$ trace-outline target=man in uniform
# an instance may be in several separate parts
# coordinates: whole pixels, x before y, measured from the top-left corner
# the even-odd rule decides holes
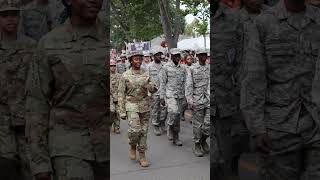
[[[304,179],[313,180],[320,179],[320,144],[319,117],[314,110],[316,110],[311,97],[311,87],[314,76],[316,61],[318,55],[320,38],[320,27],[316,22],[313,12],[313,7],[305,4],[305,0],[281,0],[278,4],[256,18],[256,25],[249,29],[250,38],[248,44],[248,51],[246,54],[246,76],[242,83],[241,98],[241,108],[251,135],[254,139],[259,156],[260,175],[262,179],[272,179],[276,180],[289,179]]]
[[[21,30],[25,35],[30,37],[37,41],[39,41],[41,37],[48,33],[51,30],[52,26],[52,18],[50,13],[51,11],[49,8],[48,4],[48,0],[33,0],[33,1],[26,5],[22,14],[21,21]]]
[[[167,105],[167,109],[168,113],[167,118],[167,123],[168,127],[167,131],[169,135],[168,137],[170,140],[171,136],[174,144],[178,146],[182,146],[182,143],[179,138],[180,126],[180,120],[182,108],[182,102],[185,95],[185,88],[186,70],[178,63],[181,59],[180,50],[176,48],[170,50],[171,57],[171,61],[164,65],[160,73],[160,102],[162,106]]]
[[[154,61],[150,63],[150,64],[147,69],[147,73],[148,72],[151,79],[156,85],[158,91],[152,95],[152,99],[151,114],[150,116],[152,124],[154,127],[154,133],[156,136],[160,136],[162,134],[161,130],[162,132],[161,128],[165,126],[165,121],[162,122],[160,118],[161,113],[160,102],[160,84],[159,75],[161,70],[163,66],[161,63],[161,56],[163,55],[163,51],[159,48],[158,48],[153,52],[154,56]]]
[[[238,125],[244,122],[241,115],[239,106],[240,102],[239,91],[239,87],[237,82],[238,74],[237,74],[240,67],[242,55],[241,49],[242,35],[238,15],[227,6],[219,0],[216,0],[217,9],[212,19],[211,42],[213,42],[211,48],[212,61],[210,65],[210,68],[212,76],[211,82],[215,92],[215,99],[216,113],[213,124],[215,131],[215,137],[217,141],[217,145],[220,153],[223,160],[223,164],[221,164],[220,158],[211,160],[212,167],[214,167],[214,173],[219,174],[218,176],[223,177],[222,179],[231,179],[238,178],[238,158],[239,156],[237,147],[233,146],[236,133],[234,124]]]
[[[118,62],[116,68],[117,66],[117,71],[119,74],[123,74],[127,69],[126,58],[127,60],[126,55],[127,54],[122,53],[120,56],[121,60],[122,61]]]
[[[0,170],[0,179],[7,180],[19,179],[20,180],[32,180],[32,175],[30,170],[29,151],[29,147],[26,141],[28,137],[25,133],[26,125],[24,116],[25,110],[25,84],[28,68],[32,58],[33,50],[36,45],[35,41],[23,35],[18,34],[18,29],[20,9],[20,5],[18,1],[14,0],[0,0],[0,54],[1,58],[0,81]]]
[[[197,54],[197,58],[199,59],[199,63],[194,64],[190,69],[190,71],[187,75],[186,86],[185,90],[186,92],[186,98],[188,103],[193,111],[193,136],[194,146],[193,151],[196,157],[201,157],[205,154],[209,153],[209,147],[206,141],[210,134],[210,96],[208,93],[209,82],[210,74],[210,70],[208,65],[206,65],[207,56],[207,52],[204,50],[200,50]]]
[[[186,70],[186,72],[187,76],[190,71],[190,67],[192,66],[193,62],[193,57],[186,52],[186,55],[185,53],[183,60],[184,58],[184,63],[181,63],[181,64]],[[185,121],[185,113],[187,109],[188,111],[188,104],[186,98],[184,98],[182,105],[181,120],[181,121]],[[192,120],[190,120],[190,123],[192,123]]]
[[[144,54],[143,61],[141,67],[144,71],[147,71],[148,65],[150,64],[151,60],[151,56],[152,56],[150,52],[145,52]]]
[[[117,134],[120,134],[120,118],[118,112],[118,87],[121,76],[120,74],[116,72],[116,62],[115,60],[111,60],[110,63],[110,91],[112,98],[112,103],[110,100],[110,102],[114,108],[114,113],[117,115],[114,117],[113,126],[113,132]]]
[[[73,179],[94,180],[109,180],[109,157],[109,142],[111,121],[109,115],[109,77],[106,71],[110,63],[103,63],[106,57],[110,56],[108,48],[109,44],[106,32],[97,21],[97,16],[104,0],[87,1],[79,0],[73,0],[64,3],[68,10],[70,16],[64,24],[51,31],[40,40],[28,74],[27,85],[26,122],[30,124],[31,166],[36,180],[69,180]]]

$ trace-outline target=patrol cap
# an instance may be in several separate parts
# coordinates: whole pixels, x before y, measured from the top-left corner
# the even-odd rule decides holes
[[[164,54],[164,48],[158,47],[154,49],[153,50],[153,55],[160,53]]]
[[[134,56],[144,56],[142,51],[131,51],[129,55],[129,59],[130,58]]]
[[[9,11],[20,11],[20,2],[17,0],[0,0],[0,12]]]
[[[173,48],[171,49],[170,50],[170,54],[173,55],[179,55],[177,54],[181,55],[181,50],[177,48]]]
[[[199,54],[204,54],[208,55],[208,51],[205,49],[200,49],[196,51],[197,56]]]
[[[151,57],[152,55],[152,53],[148,51],[146,52],[144,52],[144,56],[147,57]]]

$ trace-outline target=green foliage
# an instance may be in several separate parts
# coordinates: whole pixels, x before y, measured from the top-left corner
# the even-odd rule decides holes
[[[208,29],[208,22],[204,21],[199,21],[196,26],[196,32],[197,32],[202,35],[205,35],[207,33]]]
[[[196,29],[196,33],[197,32],[202,35],[204,35],[207,33],[208,29],[208,24],[210,17],[210,5],[208,1],[206,0],[182,0],[182,4],[185,5],[186,8],[183,13],[186,15],[191,14],[196,17],[197,20],[194,25],[193,23],[193,28],[195,25]]]
[[[162,26],[159,17],[160,15],[157,3],[149,1],[141,0],[112,0],[111,3],[111,37],[112,45],[118,49],[124,46],[124,42],[129,42],[135,40],[140,41],[150,40],[162,34]]]

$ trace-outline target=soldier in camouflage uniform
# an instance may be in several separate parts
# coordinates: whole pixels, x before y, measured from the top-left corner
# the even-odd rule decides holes
[[[141,67],[142,70],[147,71],[147,69],[151,62],[151,56],[152,56],[150,52],[146,52],[145,54],[144,52],[144,56],[143,61]]]
[[[181,59],[180,50],[176,48],[170,50],[171,57],[171,61],[164,65],[160,73],[160,102],[162,106],[167,105],[167,109],[168,113],[167,118],[167,123],[168,127],[167,131],[169,139],[173,138],[173,144],[178,146],[182,146],[182,143],[179,138],[180,126],[180,122],[182,107],[182,102],[185,95],[185,90],[186,72],[185,68],[183,68],[179,62]]]
[[[0,0],[0,45],[1,65],[0,74],[1,78],[0,85],[0,170],[0,179],[7,180],[15,179],[20,180],[32,180],[32,175],[30,170],[29,155],[29,146],[27,143],[27,136],[25,133],[26,125],[24,116],[25,110],[25,80],[26,82],[28,68],[32,58],[33,51],[36,45],[35,41],[23,35],[18,34],[19,15],[20,11],[20,5],[18,1],[8,0]]]
[[[71,17],[62,25],[56,28],[41,39],[36,53],[30,67],[27,83],[26,121],[30,125],[31,153],[31,166],[36,180],[49,180],[52,176],[56,180],[76,179],[87,180],[109,180],[109,130],[112,123],[109,116],[109,82],[106,70],[109,64],[102,63],[109,57],[107,34],[96,21],[97,16],[102,4],[102,0],[90,1],[73,0],[67,7],[71,12]],[[76,24],[82,24],[81,28]]]
[[[162,132],[161,128],[165,126],[165,121],[160,121],[161,112],[160,101],[160,82],[159,75],[161,70],[163,66],[161,63],[161,55],[163,55],[163,51],[159,48],[154,51],[154,61],[150,63],[150,64],[147,69],[148,72],[151,80],[152,81],[156,84],[158,90],[157,92],[153,94],[152,99],[153,99],[151,109],[151,120],[152,124],[154,127],[154,133],[156,136],[160,136],[162,134],[161,130]]]
[[[316,18],[314,12],[314,7],[305,4],[304,0],[299,1],[295,0],[286,0],[279,3],[275,6],[260,15],[256,20],[256,25],[249,29],[250,37],[248,44],[248,51],[246,55],[246,65],[247,73],[242,85],[241,96],[241,107],[251,134],[255,140],[256,147],[259,153],[259,158],[260,174],[263,179],[272,179],[276,180],[289,179],[304,179],[313,180],[320,179],[320,142],[319,119],[316,109],[311,96],[312,82],[314,75],[316,63],[320,45],[320,27],[316,22]]]
[[[113,125],[113,132],[117,134],[120,134],[120,118],[118,115],[118,86],[121,76],[120,74],[116,72],[116,62],[113,60],[111,60],[110,63],[110,92],[112,97],[112,101],[110,101],[110,102],[114,108],[114,113],[116,113],[116,117],[114,118]]]
[[[117,71],[119,74],[123,74],[127,69],[126,61],[127,57],[126,59],[126,54],[121,54],[120,56],[121,60],[122,61],[118,62],[116,68],[117,66]]]
[[[239,154],[238,147],[232,144],[237,144],[239,128],[236,126],[243,126],[244,122],[240,112],[239,103],[240,105],[240,89],[238,81],[242,55],[241,46],[243,34],[242,34],[239,22],[239,16],[227,6],[221,2],[217,4],[218,8],[212,20],[211,42],[213,42],[211,48],[212,59],[215,59],[211,62],[210,66],[213,78],[211,82],[214,88],[215,92],[216,114],[214,124],[215,132],[215,136],[217,140],[217,144],[220,153],[223,160],[223,164],[219,161],[212,160],[213,166],[222,170],[215,170],[215,173],[220,173],[223,178],[225,179],[238,177],[238,162]]]
[[[50,13],[51,11],[49,8],[48,4],[48,0],[34,0],[25,6],[23,12],[22,11],[21,24],[21,30],[25,35],[30,37],[37,41],[39,41],[41,37],[48,33],[51,29],[52,22],[52,18]]]
[[[185,60],[186,64],[183,64],[183,66],[186,70],[186,71],[187,76],[190,72],[190,69],[193,64],[193,59],[192,55],[188,54],[185,56]],[[181,121],[185,121],[185,111],[188,110],[188,105],[187,100],[185,97],[182,104],[182,106]],[[192,120],[190,120],[190,123],[192,123]]]
[[[199,62],[193,65],[190,69],[190,71],[187,75],[186,85],[185,88],[187,101],[193,111],[193,133],[194,149],[193,149],[195,156],[200,157],[209,152],[209,147],[206,141],[210,134],[210,97],[208,93],[209,81],[210,75],[210,71],[209,66],[206,65],[207,55],[207,51],[200,50],[197,55]]]
[[[118,92],[119,106],[119,110],[121,119],[127,119],[129,127],[128,132],[129,143],[130,145],[129,156],[131,160],[136,160],[136,151],[138,151],[140,156],[139,160],[141,167],[148,167],[149,163],[145,156],[145,152],[147,149],[147,137],[150,115],[150,109],[149,107],[150,99],[147,92],[154,93],[157,91],[156,85],[152,82],[147,72],[140,69],[142,62],[143,53],[135,51],[130,54],[129,60],[132,67],[122,75],[119,85]]]

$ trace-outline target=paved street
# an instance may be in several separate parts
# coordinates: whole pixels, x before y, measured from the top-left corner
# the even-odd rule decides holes
[[[127,137],[127,125],[126,121],[121,121],[121,134],[119,135],[111,134],[111,180],[128,180],[126,179],[135,180],[210,180],[210,169],[209,156],[198,158],[193,155],[192,150],[192,126],[189,122],[187,113],[187,121],[181,123],[181,139],[184,143],[182,147],[173,146],[170,142],[167,141],[166,135],[156,136],[153,133],[153,127],[150,126],[148,140],[149,149],[147,153],[147,156],[150,162],[150,167],[142,169],[137,161],[131,161],[128,157],[128,153],[129,147]],[[256,174],[255,157],[252,155],[244,155],[240,163],[240,170],[241,180],[248,180],[246,179],[258,180]]]
[[[148,168],[142,169],[137,161],[131,161],[128,157],[128,152],[129,148],[126,131],[128,126],[127,127],[126,121],[121,121],[121,134],[119,135],[111,134],[111,180],[128,180],[126,179],[135,180],[210,180],[210,169],[209,156],[202,157],[198,158],[193,155],[192,150],[192,126],[189,121],[181,122],[181,139],[184,144],[182,147],[177,147],[168,142],[166,135],[156,136],[153,133],[153,127],[150,125],[148,140],[148,149],[147,156],[150,161],[150,167]]]

